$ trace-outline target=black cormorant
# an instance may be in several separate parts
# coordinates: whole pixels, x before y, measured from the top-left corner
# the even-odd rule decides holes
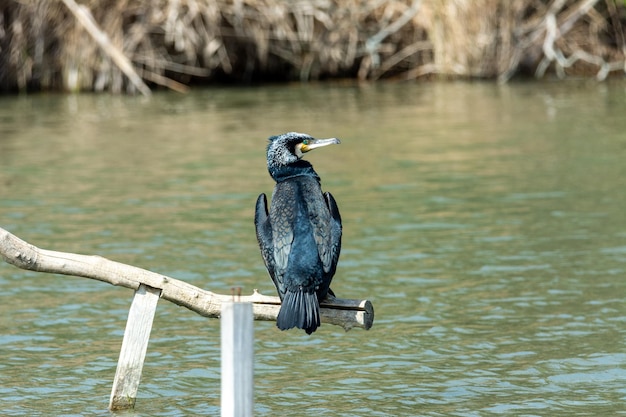
[[[277,321],[277,327],[284,330],[296,327],[304,330],[310,335],[320,324],[319,302],[332,292],[329,287],[336,268],[340,252],[342,228],[340,214],[336,203],[330,192],[322,193],[319,177],[310,163],[301,159],[304,153],[323,146],[341,143],[337,138],[316,139],[306,134],[291,132],[269,138],[267,150],[267,164],[270,175],[276,181],[269,212],[265,193],[259,196],[256,203],[255,220],[257,238],[266,267],[277,289],[282,302]]]

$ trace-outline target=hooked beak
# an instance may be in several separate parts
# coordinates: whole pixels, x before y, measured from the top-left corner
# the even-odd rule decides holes
[[[340,140],[336,138],[330,138],[326,139],[310,139],[307,141],[302,143],[300,149],[302,153],[308,152],[316,148],[334,144],[340,144]]]

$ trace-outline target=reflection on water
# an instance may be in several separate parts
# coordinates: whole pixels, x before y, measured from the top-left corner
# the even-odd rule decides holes
[[[368,86],[326,85],[204,90],[187,95],[158,94],[151,99],[104,96],[45,96],[0,98],[0,225],[32,243],[50,249],[100,255],[167,274],[217,292],[228,292],[233,285],[274,293],[256,246],[252,219],[255,196],[274,187],[264,165],[265,137],[290,130],[342,138],[342,146],[308,153],[326,188],[336,196],[344,219],[344,246],[333,288],[343,298],[371,298],[377,311],[373,329],[347,332],[325,325],[311,337],[295,332],[279,332],[272,323],[256,322],[255,407],[257,415],[552,415],[614,415],[623,410],[626,376],[625,322],[626,194],[623,190],[626,150],[626,90],[623,84],[550,83],[497,86],[486,84],[380,84]],[[0,263],[0,403],[5,415],[110,415],[106,410],[131,292],[84,279],[25,272]],[[219,409],[219,323],[160,301],[134,415],[215,415]]]

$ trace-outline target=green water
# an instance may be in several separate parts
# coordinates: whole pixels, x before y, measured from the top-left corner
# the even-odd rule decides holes
[[[344,222],[343,250],[332,289],[342,298],[371,299],[377,312],[373,329],[347,331],[325,324],[312,337],[297,331],[279,332],[271,322],[255,322],[255,414],[261,416],[510,416],[625,415],[626,407],[626,83],[567,82],[497,86],[489,84],[435,84],[321,85],[202,90],[186,95],[158,93],[150,99],[94,95],[0,97],[0,226],[42,248],[103,256],[175,277],[212,291],[229,293],[232,286],[274,294],[257,247],[252,219],[257,195],[274,187],[265,167],[264,150],[268,135],[295,130],[321,137],[338,136],[343,144],[306,154],[322,178],[323,188],[336,196]],[[0,262],[0,414],[11,416],[87,415],[108,416],[108,401],[132,291],[88,279],[28,272]],[[219,323],[160,300],[135,410],[122,416],[219,415]]]

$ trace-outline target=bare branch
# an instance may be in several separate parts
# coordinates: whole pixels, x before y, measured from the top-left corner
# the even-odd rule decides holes
[[[153,288],[161,289],[161,297],[176,304],[187,308],[205,317],[220,317],[221,305],[223,301],[232,301],[233,296],[217,294],[194,286],[183,281],[136,267],[113,261],[99,256],[75,254],[41,249],[22,240],[0,227],[0,255],[6,262],[23,269],[35,271],[85,277],[136,290],[143,284]],[[374,313],[372,303],[367,300],[353,300],[328,297],[321,305],[321,322],[343,327],[346,331],[354,327],[368,329],[373,325]],[[279,297],[265,296],[254,290],[253,295],[237,297],[237,301],[252,302],[255,320],[275,321],[280,307]]]
[[[380,58],[378,52],[379,45],[387,37],[396,32],[406,24],[417,14],[420,9],[421,4],[421,0],[414,0],[409,8],[396,20],[392,23],[378,31],[375,35],[371,36],[365,43],[365,50],[371,58],[373,68],[377,68],[380,64]]]
[[[151,92],[149,88],[139,76],[126,56],[116,47],[111,42],[106,33],[99,28],[89,10],[84,6],[80,6],[73,0],[61,0],[100,47],[115,63],[128,78],[133,85],[145,96],[150,96]]]
[[[565,77],[565,69],[570,67],[579,61],[583,61],[598,66],[598,72],[595,77],[601,81],[605,79],[610,72],[622,69],[626,70],[626,61],[608,62],[600,56],[578,49],[577,49],[567,57],[556,44],[559,39],[572,28],[576,21],[590,11],[598,0],[582,0],[576,6],[568,10],[568,16],[562,20],[562,24],[558,24],[556,14],[552,11],[547,13],[542,27],[536,30],[545,30],[545,37],[542,45],[543,57],[537,67],[534,75],[538,78],[542,77],[550,64],[554,62],[557,75],[561,78]],[[557,2],[560,8],[562,2]]]

